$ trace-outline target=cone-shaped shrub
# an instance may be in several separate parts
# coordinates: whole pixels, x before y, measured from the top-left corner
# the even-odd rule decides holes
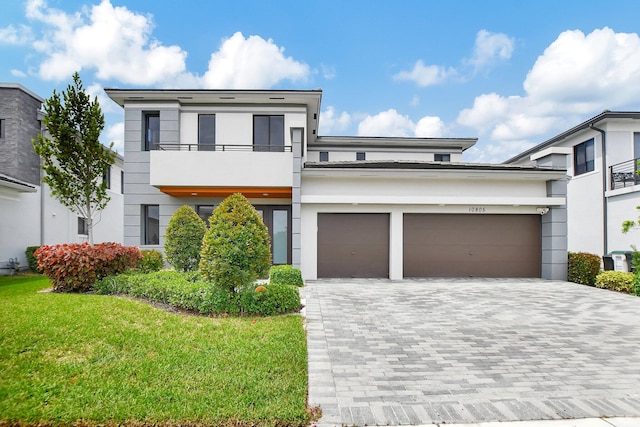
[[[268,231],[257,211],[242,194],[236,193],[225,199],[214,211],[210,219],[210,226],[203,240],[200,265],[200,271],[203,278],[208,281],[213,282],[216,287],[232,292],[251,284],[259,277],[266,277],[271,264],[271,252]]]
[[[206,224],[191,207],[185,205],[176,210],[170,220],[166,229],[164,250],[167,260],[177,271],[192,271],[197,269],[199,265],[203,238],[206,231]]]

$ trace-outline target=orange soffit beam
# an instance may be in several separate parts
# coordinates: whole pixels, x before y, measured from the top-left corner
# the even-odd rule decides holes
[[[289,187],[177,187],[163,186],[159,188],[161,192],[174,197],[226,197],[235,193],[240,193],[249,198],[292,198],[292,189]]]

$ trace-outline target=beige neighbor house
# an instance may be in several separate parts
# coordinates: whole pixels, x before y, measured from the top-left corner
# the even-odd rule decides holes
[[[88,240],[86,222],[54,199],[51,195],[48,186],[41,181],[40,159],[33,149],[32,140],[43,131],[41,121],[43,99],[22,85],[14,83],[0,83],[0,170],[0,274],[9,274],[15,272],[16,261],[22,269],[27,266],[25,251],[28,246],[63,243],[76,243]],[[94,228],[94,239],[96,243],[108,241],[122,243],[123,239],[123,210],[122,181],[124,162],[123,156],[117,155],[115,164],[105,173],[111,199],[107,207],[96,219],[97,223]]]
[[[532,164],[470,164],[461,162],[462,153],[477,142],[472,138],[394,138],[318,136],[322,91],[260,90],[197,90],[105,89],[108,96],[124,109],[125,130],[124,177],[124,244],[162,250],[167,223],[178,206],[190,205],[205,219],[225,197],[238,191],[246,196],[261,214],[270,232],[274,264],[290,263],[301,269],[305,280],[334,277],[366,277],[389,278],[458,276],[566,278],[566,155],[554,153],[539,158]]]
[[[567,198],[568,250],[575,252],[586,252],[604,256],[612,263],[605,268],[628,271],[629,265],[627,253],[640,243],[640,231],[634,230],[626,234],[622,233],[622,221],[629,219],[637,219],[639,213],[635,207],[640,205],[640,176],[638,172],[640,156],[640,112],[625,112],[605,111],[572,128],[506,161],[508,165],[534,165],[540,157],[555,153],[566,156],[566,164],[560,164],[568,170]]]

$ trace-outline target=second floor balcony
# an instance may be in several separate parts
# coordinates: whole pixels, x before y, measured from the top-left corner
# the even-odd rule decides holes
[[[293,157],[291,146],[237,145],[157,144],[150,152],[150,184],[157,187],[279,187],[291,187],[293,182]]]
[[[638,173],[640,170],[639,161],[640,163],[640,158],[637,158],[616,164],[609,167],[610,189],[613,190],[632,186],[640,184],[640,176]]]

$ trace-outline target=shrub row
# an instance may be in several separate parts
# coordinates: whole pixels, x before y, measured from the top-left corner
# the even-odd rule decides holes
[[[600,271],[600,257],[596,255],[582,252],[575,253],[573,252],[568,252],[568,281],[585,285],[594,286],[596,282],[596,278]]]
[[[135,270],[142,273],[146,273],[155,272],[161,270],[164,266],[164,261],[163,256],[161,252],[153,249],[142,249],[141,252],[141,258],[135,266]]]
[[[295,286],[300,287],[304,286],[300,270],[290,265],[276,265],[271,267],[269,276],[269,280],[271,284],[283,284]]]
[[[162,271],[146,274],[127,274],[107,277],[97,282],[94,288],[97,294],[122,294],[137,297],[145,298],[149,300],[168,304],[176,308],[211,315],[271,315],[298,311],[300,307],[300,299],[298,291],[295,287],[284,285],[275,285],[253,286],[242,289],[234,293],[215,287],[211,284],[200,279],[198,273],[184,273],[173,271]]]
[[[86,243],[78,244],[63,244],[43,246],[36,250],[34,254],[38,261],[38,267],[50,278],[55,291],[68,292],[86,292],[91,290],[96,280],[111,275],[118,274],[136,265],[141,258],[140,250],[136,247],[126,247],[116,243],[102,243],[92,246]]]
[[[613,271],[604,271],[597,275],[595,285],[596,287],[630,294],[634,293],[634,274],[629,272]]]

